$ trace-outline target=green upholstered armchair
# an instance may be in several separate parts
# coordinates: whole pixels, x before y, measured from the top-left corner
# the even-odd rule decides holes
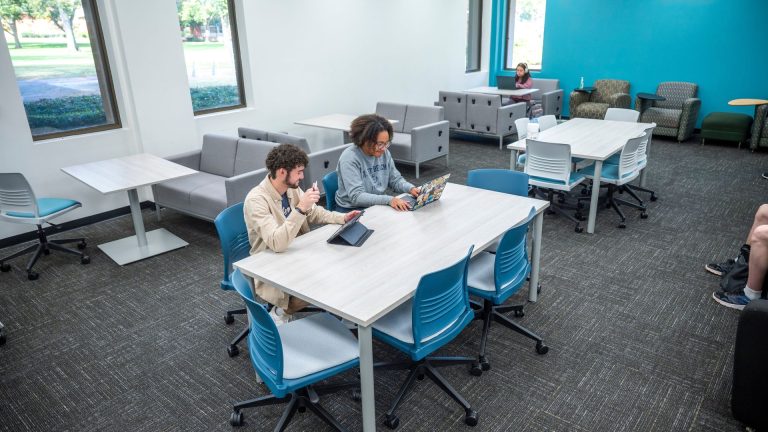
[[[685,82],[662,82],[657,86],[656,94],[666,99],[662,101],[648,101],[644,103],[636,98],[635,107],[640,113],[640,122],[649,123],[656,123],[657,127],[653,131],[654,135],[674,137],[680,142],[684,141],[692,135],[694,129],[701,104],[701,100],[697,98],[698,84]]]
[[[628,81],[603,79],[595,81],[594,86],[595,90],[590,93],[574,91],[570,94],[569,111],[570,118],[580,117],[584,118],[603,119],[608,108],[629,108],[631,104],[631,98],[629,94],[630,84]]]
[[[768,104],[764,104],[756,106],[754,121],[752,129],[750,144],[750,149],[753,151],[759,147],[768,147]]]

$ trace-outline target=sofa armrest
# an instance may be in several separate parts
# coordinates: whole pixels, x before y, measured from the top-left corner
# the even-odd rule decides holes
[[[756,106],[750,141],[750,149],[754,151],[758,146],[759,141],[762,137],[761,135],[766,123],[768,114],[768,104],[764,104]]]
[[[569,116],[572,118],[575,110],[577,106],[581,104],[589,101],[590,97],[590,93],[583,92],[571,91],[569,98]]]
[[[688,98],[683,103],[682,111],[678,129],[677,140],[681,142],[689,138],[693,133],[700,108],[701,104],[701,100],[697,98]]]
[[[617,93],[609,96],[609,106],[615,108],[623,108],[627,109],[630,108],[631,102],[631,95],[624,93]]]
[[[497,135],[502,136],[509,135],[515,132],[515,120],[526,116],[527,106],[527,102],[519,102],[517,103],[500,107],[497,112]]]
[[[416,127],[411,130],[411,158],[413,162],[420,162],[427,161],[442,156],[447,155],[449,151],[449,121],[445,120],[433,123]]]
[[[267,176],[268,172],[266,168],[263,168],[258,170],[247,172],[236,176],[230,177],[225,179],[225,186],[227,202],[227,207],[243,201],[250,190],[257,185]]]
[[[186,167],[192,169],[199,171],[200,170],[201,156],[202,150],[195,150],[167,157],[165,159],[178,164]]]
[[[558,89],[556,90],[550,91],[542,94],[541,98],[541,102],[543,113],[543,115],[553,115],[560,116],[562,113],[562,108],[564,93],[564,89]]]

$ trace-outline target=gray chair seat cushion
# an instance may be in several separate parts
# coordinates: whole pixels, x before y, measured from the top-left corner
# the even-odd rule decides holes
[[[199,187],[190,192],[190,208],[194,213],[206,216],[212,219],[227,207],[227,196],[224,177],[220,179]]]
[[[468,271],[468,286],[475,289],[492,292],[496,291],[494,279],[494,271],[495,255],[488,252],[482,252],[471,259]],[[494,243],[493,245],[495,250],[498,244]]]
[[[392,143],[389,149],[393,159],[404,160],[410,159],[411,153],[411,135],[403,133],[395,132],[392,141]]]
[[[657,126],[673,128],[678,128],[682,110],[669,108],[650,107],[643,112],[642,118],[642,122],[647,123],[655,122]]]
[[[412,321],[412,300],[409,300],[404,303],[376,321],[373,325],[373,328],[392,337],[408,344],[414,344]],[[422,342],[426,342],[441,334],[453,325],[453,321],[433,334],[423,338]]]
[[[326,313],[320,313],[279,326],[278,330],[282,342],[284,367],[283,374],[283,379],[296,379],[331,368],[358,358],[359,351],[357,340],[341,321]]]
[[[155,201],[169,207],[184,209],[189,209],[190,205],[190,193],[200,187],[214,183],[221,183],[223,189],[224,177],[204,172],[198,172],[198,173],[162,182],[153,186],[153,190]],[[226,199],[226,193],[223,198]]]

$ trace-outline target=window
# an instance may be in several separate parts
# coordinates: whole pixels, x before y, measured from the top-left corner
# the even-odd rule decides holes
[[[543,41],[545,18],[546,0],[508,0],[507,11],[506,52],[505,61],[505,69],[513,70],[518,63],[526,62],[530,70],[542,70]]]
[[[244,107],[245,103],[234,7],[233,0],[176,0],[182,39],[193,108],[195,115]]]
[[[468,0],[468,4],[467,17],[468,27],[466,51],[466,72],[472,72],[480,70],[481,66],[481,48],[482,20],[483,0]]]
[[[0,18],[4,29],[12,38],[8,45],[14,69],[33,139],[39,140],[121,127],[106,53],[95,0],[9,0],[0,2]]]

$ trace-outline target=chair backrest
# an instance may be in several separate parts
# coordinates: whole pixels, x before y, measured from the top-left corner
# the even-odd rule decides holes
[[[19,173],[0,173],[0,213],[15,212],[31,213],[36,218],[40,217],[36,198],[33,190],[23,174]]]
[[[538,118],[539,128],[540,132],[555,126],[557,126],[557,118],[553,115],[545,115]]]
[[[336,171],[331,171],[324,176],[322,180],[323,185],[326,196],[326,206],[327,210],[333,211],[336,207],[335,196],[338,189],[338,176]]]
[[[514,121],[518,140],[526,138],[527,134],[527,127],[530,120],[526,117],[522,117],[524,118],[519,118]]]
[[[595,89],[590,96],[590,102],[609,103],[612,95],[619,93],[629,94],[630,84],[628,81],[622,80],[603,79],[599,80],[596,80],[594,84]]]
[[[235,159],[234,170],[234,175],[237,175],[261,169],[266,167],[266,158],[269,152],[279,144],[267,141],[240,138],[238,142]]]
[[[470,246],[468,253],[461,259],[455,263],[443,269],[424,275],[419,282],[413,299],[412,318],[414,343],[417,350],[427,341],[437,333],[456,334],[468,323],[467,318],[473,313],[469,305],[467,286],[467,279],[468,265],[474,246]]]
[[[503,235],[496,249],[494,265],[494,281],[497,294],[508,287],[511,282],[515,280],[525,280],[525,276],[521,277],[520,272],[527,272],[530,267],[527,254],[526,245],[526,236],[529,224],[536,214],[536,208],[532,207],[526,219],[510,229]]]
[[[400,103],[382,102],[378,102],[376,106],[376,114],[390,120],[397,120],[397,122],[392,125],[394,132],[403,132],[406,113],[406,105]]]
[[[608,108],[604,117],[604,120],[608,120],[628,122],[637,122],[640,114],[640,112],[636,110],[631,109],[615,108]]]
[[[467,96],[467,122],[468,130],[471,130],[484,133],[495,134],[497,130],[498,110],[501,106],[501,97],[497,95],[490,95],[475,93],[469,93]]]
[[[653,131],[656,125],[654,122],[652,126],[644,130],[645,138],[641,140],[637,150],[637,163],[644,166],[647,161],[647,155],[650,142],[651,143]]]
[[[527,160],[525,166],[525,172],[531,177],[535,177],[570,184],[570,179],[572,162],[571,161],[571,150],[570,145],[565,144],[545,142],[531,139],[526,139],[526,144]]]
[[[665,101],[654,101],[653,106],[663,108],[682,109],[684,103],[686,99],[697,97],[698,86],[694,83],[684,82],[663,82],[658,85],[656,94],[665,97]]]
[[[467,177],[467,186],[468,186],[520,196],[527,196],[529,176],[522,172],[503,169],[476,169],[468,172]]]
[[[283,133],[273,132],[268,132],[267,141],[269,141],[281,144],[289,144],[294,145],[302,149],[305,153],[310,154],[311,152],[307,139],[302,137],[295,136]]]
[[[220,241],[224,263],[224,270],[220,288],[227,290],[233,290],[233,285],[231,280],[231,276],[233,269],[232,264],[248,256],[250,252],[250,246],[247,229],[244,216],[244,206],[242,202],[225,209],[214,218],[214,222]]]
[[[235,289],[245,302],[249,313],[250,329],[248,344],[253,366],[272,392],[276,392],[276,387],[283,386],[283,369],[284,365],[282,343],[277,327],[265,308],[260,304],[256,302],[252,292],[251,286],[239,270],[235,270],[232,274],[232,282]]]
[[[438,105],[443,107],[444,109],[445,120],[448,120],[450,128],[462,128],[466,123],[466,94],[460,92],[440,91],[439,94]]]
[[[532,88],[538,89],[538,91],[532,94],[532,98],[536,100],[541,99],[543,93],[547,93],[559,89],[559,79],[536,78],[532,78]]]
[[[641,141],[646,138],[646,134],[644,133],[637,137],[629,139],[622,149],[619,161],[618,170],[618,178],[621,179],[637,171],[637,151]]]
[[[238,137],[243,138],[257,140],[267,141],[268,132],[266,131],[256,129],[252,128],[242,127],[238,127]]]
[[[440,106],[429,106],[407,105],[405,118],[402,132],[410,134],[413,128],[417,127],[442,121],[444,118],[444,108]]]
[[[223,135],[213,134],[206,134],[203,138],[200,166],[200,171],[224,177],[232,177],[234,173],[235,159],[237,149],[237,145],[240,138]]]

